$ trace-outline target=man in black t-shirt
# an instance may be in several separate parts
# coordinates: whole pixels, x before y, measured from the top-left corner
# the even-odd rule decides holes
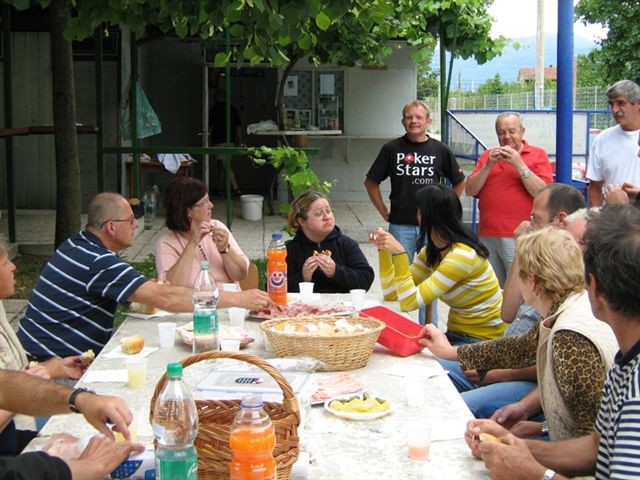
[[[384,145],[366,176],[364,184],[372,202],[385,221],[389,222],[389,231],[403,245],[411,260],[418,249],[422,247],[416,245],[418,234],[417,208],[415,204],[415,193],[426,185],[441,183],[446,179],[450,181],[459,197],[464,189],[464,174],[451,150],[443,143],[428,136],[426,131],[431,122],[429,110],[425,103],[417,99],[404,105],[402,123],[406,131],[404,136],[391,141]],[[382,198],[379,184],[387,178],[391,179],[390,210]]]

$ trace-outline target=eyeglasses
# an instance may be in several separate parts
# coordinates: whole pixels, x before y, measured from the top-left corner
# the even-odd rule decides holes
[[[129,218],[125,219],[113,219],[107,220],[100,224],[100,229],[102,229],[105,224],[109,222],[128,222],[132,226],[135,221],[135,216],[132,214]]]
[[[207,198],[206,200],[199,202],[194,204],[193,207],[198,207],[198,208],[202,207],[206,207],[210,205],[213,207],[214,206],[214,202]]]

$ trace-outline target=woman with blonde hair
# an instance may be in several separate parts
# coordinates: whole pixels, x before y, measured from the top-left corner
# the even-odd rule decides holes
[[[299,291],[299,282],[314,282],[314,291],[321,293],[348,293],[350,289],[369,289],[374,279],[374,272],[356,241],[343,234],[336,224],[327,196],[319,192],[310,190],[298,196],[292,203],[288,218],[288,225],[291,230],[296,232],[294,238],[287,242],[288,291],[293,292]]]
[[[516,436],[539,436],[543,431],[543,424],[525,421],[542,411],[547,422],[549,435],[552,440],[572,438],[589,433],[593,430],[605,379],[618,347],[613,332],[609,326],[594,317],[585,288],[584,266],[580,247],[569,233],[554,227],[548,227],[520,237],[516,243],[516,253],[520,267],[518,282],[524,301],[532,305],[543,316],[538,325],[524,335],[457,347],[451,346],[442,333],[432,326],[426,326],[422,333],[427,336],[419,341],[440,358],[459,361],[462,371],[475,370],[481,373],[493,369],[522,368],[536,364],[538,387],[516,402],[496,411],[492,418],[511,430]],[[450,377],[460,391],[467,381],[461,371],[449,370]]]

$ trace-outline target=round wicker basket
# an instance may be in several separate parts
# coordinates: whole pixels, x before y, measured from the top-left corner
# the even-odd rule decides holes
[[[296,317],[294,318],[282,318],[267,320],[261,323],[261,327],[271,344],[274,351],[278,357],[309,356],[324,362],[328,371],[350,370],[364,367],[367,363],[380,333],[386,326],[383,322],[373,318],[353,317]],[[350,323],[362,325],[367,330],[346,334],[329,335],[298,333],[288,333],[274,329],[275,325],[286,321],[289,325],[302,324],[324,323],[333,324],[340,321],[346,321]]]
[[[277,480],[290,480],[292,465],[297,460],[299,439],[297,431],[300,420],[298,402],[288,382],[277,369],[260,357],[247,353],[212,351],[187,357],[180,362],[185,368],[195,363],[209,359],[230,358],[246,362],[259,367],[273,377],[283,392],[283,403],[264,402],[264,408],[275,428],[276,436],[276,444],[273,454],[277,464]],[[198,453],[198,479],[203,480],[227,480],[229,476],[229,465],[232,455],[229,445],[230,430],[233,421],[240,408],[240,400],[196,400],[199,422],[198,434],[194,444]],[[155,402],[167,379],[166,372],[157,383],[150,405],[150,420],[152,419]]]

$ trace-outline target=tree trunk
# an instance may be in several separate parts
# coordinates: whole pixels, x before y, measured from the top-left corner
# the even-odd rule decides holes
[[[70,3],[65,0],[53,0],[50,5],[50,13],[51,29],[50,33],[52,76],[54,134],[56,169],[56,220],[55,243],[56,248],[80,228],[81,191],[80,186],[80,170],[76,129],[75,90],[73,71],[72,43],[62,36],[70,20]]]

